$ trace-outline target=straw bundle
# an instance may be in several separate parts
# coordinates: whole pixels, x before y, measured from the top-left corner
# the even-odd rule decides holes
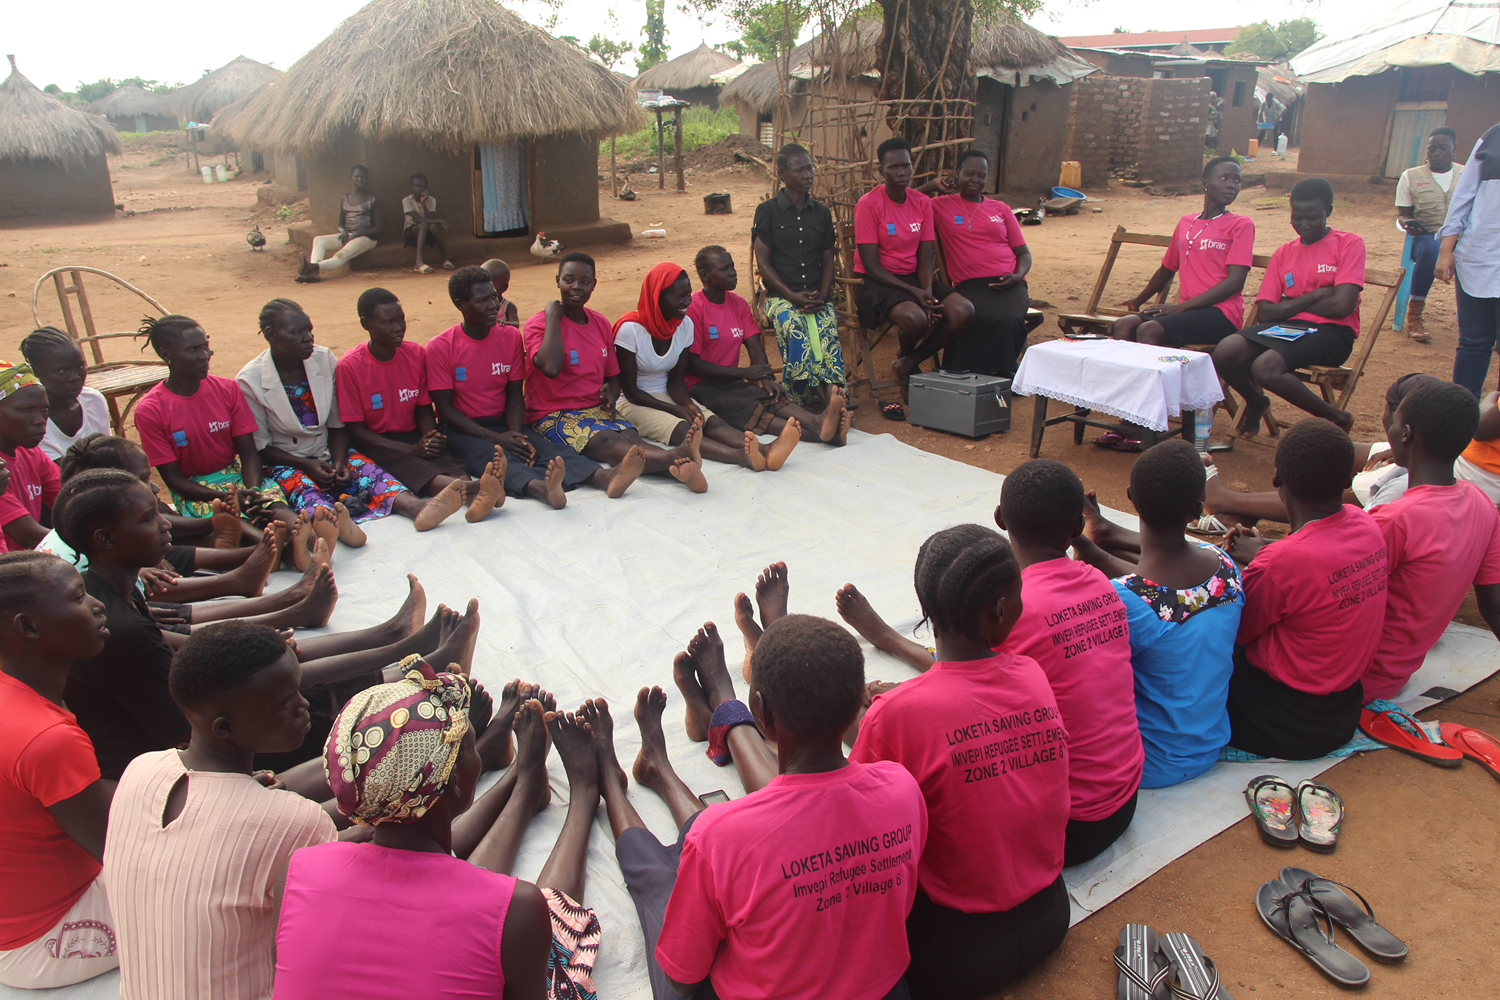
[[[111,124],[101,117],[70,106],[40,90],[16,68],[14,56],[8,56],[13,71],[0,87],[0,160],[36,160],[61,162],[65,167],[81,165],[86,159],[109,153],[122,153],[123,149]]]
[[[342,23],[230,123],[230,135],[244,146],[308,153],[331,146],[346,128],[375,140],[403,139],[458,153],[477,144],[563,134],[610,135],[633,131],[642,120],[631,88],[572,45],[551,36],[489,0],[374,0]]]
[[[135,84],[126,84],[105,97],[93,102],[88,106],[89,110],[107,117],[129,118],[140,116],[159,116],[167,114],[166,108],[165,95],[147,91]]]
[[[264,84],[282,75],[280,70],[240,55],[224,66],[183,87],[168,94],[168,106],[184,117],[196,122],[207,122],[221,109],[261,88]]]
[[[688,89],[716,85],[710,78],[713,74],[738,65],[739,61],[731,56],[714,50],[704,42],[697,49],[646,70],[635,79],[634,84],[637,89]]]

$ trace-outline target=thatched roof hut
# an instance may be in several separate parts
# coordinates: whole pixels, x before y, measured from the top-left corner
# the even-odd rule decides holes
[[[184,118],[201,123],[210,121],[219,110],[259,89],[265,84],[281,75],[281,71],[273,67],[239,55],[224,66],[172,92],[168,100],[169,106]]]
[[[12,68],[9,76],[0,86],[0,217],[78,213],[113,213],[114,203],[105,154],[124,152],[113,127],[102,117],[71,106],[41,91],[16,68],[14,56],[8,56]]]
[[[599,138],[634,130],[643,122],[632,88],[573,45],[553,37],[490,0],[373,0],[347,19],[225,124],[228,134],[243,147],[302,156],[306,169],[311,213],[318,232],[334,232],[339,198],[347,188],[349,165],[359,161],[370,168],[372,189],[385,205],[382,246],[358,259],[368,267],[403,259],[400,203],[412,172],[423,172],[450,228],[449,248],[482,259],[510,249],[485,238],[498,233],[516,237],[539,230],[565,232],[571,244],[628,236],[629,228],[612,222],[600,229],[596,172]]]
[[[141,132],[177,129],[178,119],[167,107],[166,95],[147,91],[135,84],[127,84],[89,105],[89,110],[105,116],[117,130]]]
[[[712,75],[739,65],[739,61],[731,56],[713,49],[704,42],[696,49],[646,70],[634,80],[636,90],[648,89],[661,90],[681,100],[718,107],[720,86],[711,79]]]

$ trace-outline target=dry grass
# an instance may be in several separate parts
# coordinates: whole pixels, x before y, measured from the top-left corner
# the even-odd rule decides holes
[[[639,89],[656,89],[669,90],[711,86],[714,82],[709,78],[714,74],[737,65],[739,61],[702,43],[697,49],[646,70],[635,79],[634,86]]]
[[[119,88],[105,97],[93,102],[88,106],[90,111],[109,117],[129,118],[139,116],[159,116],[168,114],[166,107],[165,95],[147,91],[134,84],[129,84]]]
[[[608,135],[634,131],[642,121],[631,87],[571,45],[543,32],[490,0],[374,0],[345,21],[230,122],[229,134],[244,147],[311,153],[330,147],[346,129],[377,140],[404,139],[458,153],[477,144],[563,134]]]
[[[281,71],[262,63],[240,56],[221,68],[168,94],[167,105],[184,118],[199,122],[209,122],[219,110],[258,90],[268,82],[282,76]]]
[[[12,72],[0,87],[0,160],[38,160],[59,162],[65,167],[81,165],[86,159],[108,153],[122,153],[123,149],[112,125],[102,117],[68,105],[40,90],[17,69],[13,55],[10,59]]]

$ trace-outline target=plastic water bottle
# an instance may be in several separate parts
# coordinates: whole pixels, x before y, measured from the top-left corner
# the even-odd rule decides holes
[[[1200,456],[1206,454],[1212,427],[1213,409],[1195,411],[1194,440],[1195,449]]]
[[[1276,154],[1284,156],[1288,148],[1288,136],[1282,133],[1277,140],[1276,149]]]
[[[208,184],[214,183],[214,174],[212,166],[201,166],[201,172],[203,183]]]
[[[221,163],[215,167],[216,179],[220,184],[228,181],[228,176],[227,167]]]
[[[667,235],[667,230],[663,228],[656,228],[654,229],[648,229],[641,232],[640,237],[648,239],[664,239]]]

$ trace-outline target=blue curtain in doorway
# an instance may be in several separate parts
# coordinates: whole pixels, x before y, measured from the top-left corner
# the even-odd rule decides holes
[[[501,232],[526,229],[529,224],[529,205],[525,148],[523,143],[485,144],[480,146],[481,177],[483,200],[483,223],[486,232]]]

